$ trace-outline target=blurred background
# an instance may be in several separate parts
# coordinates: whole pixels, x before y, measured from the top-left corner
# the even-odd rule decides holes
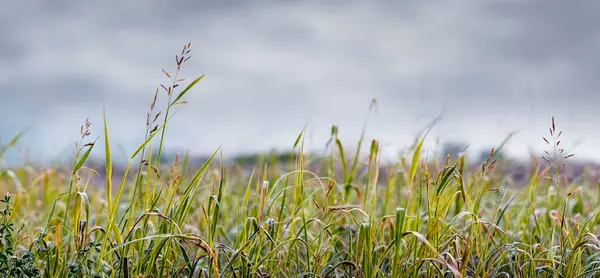
[[[307,148],[321,151],[328,139],[331,125],[338,125],[343,143],[356,143],[368,114],[366,138],[381,139],[386,157],[394,158],[399,150],[410,145],[419,131],[438,116],[444,115],[430,135],[426,148],[433,152],[436,140],[468,145],[475,155],[497,145],[512,131],[518,132],[506,145],[506,154],[526,159],[531,153],[542,155],[551,118],[555,117],[566,151],[580,159],[595,160],[600,157],[599,131],[600,101],[600,4],[595,1],[543,1],[539,0],[473,1],[150,1],[20,1],[3,1],[0,14],[0,145],[19,132],[26,132],[18,146],[20,151],[11,151],[5,158],[10,162],[19,162],[28,154],[29,159],[40,162],[72,158],[81,125],[90,117],[92,137],[102,136],[102,112],[105,108],[116,160],[129,156],[143,139],[147,112],[157,86],[169,82],[160,69],[175,72],[175,56],[186,43],[192,42],[192,57],[184,67],[182,75],[191,80],[203,73],[207,75],[187,96],[188,105],[178,107],[167,133],[166,151],[205,155],[222,145],[225,155],[290,148],[301,129],[308,125]],[[368,113],[369,104],[374,97],[377,101],[377,109]],[[158,108],[164,107],[165,94],[160,94]],[[102,156],[102,147],[98,146],[94,155]]]

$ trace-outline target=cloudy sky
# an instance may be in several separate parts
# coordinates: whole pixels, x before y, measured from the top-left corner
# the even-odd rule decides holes
[[[183,69],[183,76],[192,79],[201,74],[207,75],[187,96],[189,104],[180,107],[167,133],[167,147],[174,150],[190,150],[197,153],[210,152],[222,144],[226,154],[290,147],[299,131],[308,123],[307,143],[313,148],[323,148],[332,124],[338,125],[344,142],[351,145],[358,138],[371,100],[376,98],[379,109],[368,118],[367,138],[379,138],[390,153],[409,144],[417,132],[442,112],[444,116],[431,135],[431,139],[462,140],[475,149],[497,145],[511,131],[519,131],[508,146],[512,155],[527,155],[528,149],[541,151],[551,116],[555,116],[566,146],[580,157],[600,158],[600,146],[597,142],[600,125],[600,5],[595,1],[510,0],[500,1],[162,1],[153,0],[115,1],[20,1],[4,1],[0,13],[0,136],[3,143],[19,131],[27,132],[19,146],[36,154],[35,159],[49,159],[72,150],[82,124],[88,116],[92,122],[92,136],[101,136],[102,108],[106,108],[111,139],[115,146],[131,153],[143,137],[146,112],[158,85],[169,82],[160,70],[174,71],[175,54],[188,42],[192,42],[192,57]]]

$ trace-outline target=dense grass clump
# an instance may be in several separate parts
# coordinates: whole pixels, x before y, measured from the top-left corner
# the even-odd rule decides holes
[[[544,160],[533,159],[524,185],[511,185],[502,169],[506,164],[497,158],[498,151],[493,150],[482,164],[469,163],[464,156],[427,161],[420,154],[427,131],[420,134],[414,145],[394,164],[380,165],[380,142],[359,140],[352,154],[341,142],[338,128],[333,126],[326,154],[317,156],[304,152],[304,129],[296,138],[289,153],[264,157],[242,165],[225,163],[218,148],[201,167],[188,167],[188,157],[178,157],[169,165],[161,165],[166,128],[176,107],[186,103],[185,96],[203,75],[185,85],[179,71],[191,55],[189,43],[176,57],[176,72],[163,72],[170,82],[157,90],[147,115],[145,137],[118,176],[114,176],[108,122],[104,117],[104,134],[90,141],[90,120],[81,126],[77,150],[70,168],[41,169],[29,166],[0,169],[0,190],[9,193],[1,200],[0,221],[0,274],[6,277],[572,277],[598,277],[600,268],[598,231],[600,198],[595,184],[585,179],[566,179],[563,174],[568,156],[560,147],[560,133],[552,120],[550,135],[539,142],[550,146]],[[91,170],[86,162],[97,143],[105,145],[104,166]],[[166,107],[160,112],[156,106],[158,98],[166,98]],[[17,137],[0,151],[0,156],[18,141]],[[366,143],[369,156],[360,157]]]

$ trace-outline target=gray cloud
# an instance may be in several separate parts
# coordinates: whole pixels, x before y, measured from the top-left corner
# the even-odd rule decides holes
[[[5,4],[0,14],[0,96],[1,126],[8,126],[1,133],[2,139],[11,135],[7,132],[32,127],[22,145],[50,156],[55,155],[76,140],[79,125],[89,116],[94,124],[93,134],[99,135],[103,107],[107,109],[112,140],[131,151],[141,138],[147,109],[157,85],[165,80],[160,68],[173,72],[174,54],[188,41],[193,42],[193,57],[182,73],[189,79],[206,72],[206,78],[188,95],[189,105],[180,108],[175,122],[169,129],[168,147],[207,152],[222,144],[230,152],[289,146],[307,121],[315,147],[322,147],[331,124],[338,124],[349,144],[359,135],[371,98],[378,99],[379,109],[369,122],[368,136],[381,139],[391,149],[408,144],[417,131],[434,117],[446,110],[444,121],[433,132],[443,139],[465,139],[478,146],[498,143],[508,132],[517,129],[523,130],[509,146],[514,153],[526,151],[529,144],[538,150],[540,136],[544,135],[550,116],[554,115],[574,141],[580,138],[593,138],[600,114],[595,107],[599,102],[599,56],[594,54],[600,45],[600,9],[591,1],[564,2],[554,1],[402,1],[364,2],[359,1],[295,2],[130,1],[124,2],[20,1]],[[588,140],[576,149],[591,155],[600,155],[600,148]]]

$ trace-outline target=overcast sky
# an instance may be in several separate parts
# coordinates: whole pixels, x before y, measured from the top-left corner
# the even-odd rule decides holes
[[[168,131],[167,147],[201,153],[210,152],[222,144],[226,155],[238,152],[290,147],[300,130],[308,123],[310,147],[322,149],[332,124],[338,125],[344,142],[350,144],[358,138],[372,97],[378,100],[378,110],[368,119],[367,138],[379,138],[390,153],[409,144],[419,130],[435,117],[444,113],[444,117],[431,135],[431,139],[463,140],[474,149],[497,145],[510,131],[520,131],[508,146],[512,155],[527,155],[528,148],[541,151],[551,116],[556,116],[558,127],[564,131],[564,145],[581,157],[600,157],[600,146],[597,142],[600,125],[600,4],[596,1],[479,1],[154,1],[41,1],[3,1],[0,14],[0,137],[4,143],[18,131],[28,131],[19,147],[32,151],[37,159],[47,159],[72,150],[82,123],[90,116],[93,136],[101,136],[102,109],[106,108],[112,142],[131,153],[143,137],[146,112],[158,84],[168,82],[160,69],[174,72],[174,56],[186,42],[192,42],[192,57],[183,70],[183,76],[192,79],[201,74],[207,75],[186,97],[190,104],[180,107]]]

